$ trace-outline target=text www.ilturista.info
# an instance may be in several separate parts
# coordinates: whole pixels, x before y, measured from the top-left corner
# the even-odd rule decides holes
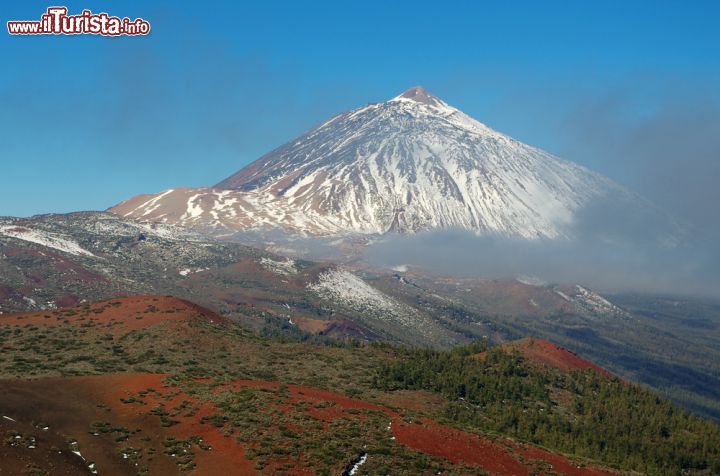
[[[95,14],[88,10],[84,10],[78,15],[67,15],[68,7],[49,7],[46,13],[42,15],[40,21],[7,21],[8,34],[15,35],[37,35],[41,34],[64,35],[90,34],[107,36],[136,35],[148,35],[150,31],[150,23],[142,18],[133,19],[110,16],[106,13]]]

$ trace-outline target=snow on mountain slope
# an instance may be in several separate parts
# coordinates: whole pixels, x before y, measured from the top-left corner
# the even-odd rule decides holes
[[[315,282],[308,284],[307,289],[322,299],[332,311],[348,312],[355,314],[357,319],[375,330],[382,331],[400,341],[406,341],[409,336],[413,336],[415,345],[434,341],[446,346],[453,338],[448,338],[448,330],[444,328],[428,314],[378,289],[350,271],[339,268],[332,268],[320,274]]]
[[[391,231],[414,232],[427,229],[455,227],[482,233],[531,239],[542,237],[553,239],[571,237],[577,212],[586,205],[610,197],[630,204],[637,198],[610,180],[585,168],[519,142],[486,126],[420,88],[414,88],[386,102],[372,104],[340,114],[296,139],[271,152],[210,189],[174,189],[158,194],[135,197],[109,210],[120,215],[224,233],[272,225],[295,232],[325,235],[352,233],[379,234]]]
[[[337,269],[333,269],[323,273],[318,277],[318,281],[309,285],[308,288],[319,296],[331,302],[344,305],[357,312],[365,314],[369,313],[378,318],[394,320],[404,325],[412,325],[417,323],[415,317],[417,312],[411,307],[401,303],[371,286],[361,279],[348,271]]]
[[[14,238],[44,246],[77,256],[98,257],[91,249],[97,244],[95,238],[99,237],[106,238],[113,236],[137,236],[156,237],[168,240],[199,241],[199,237],[183,228],[159,223],[141,222],[134,220],[123,220],[114,215],[105,213],[80,212],[69,215],[43,215],[30,218],[0,217],[0,237]]]
[[[185,230],[161,224],[142,223],[103,212],[78,212],[70,214],[40,215],[28,218],[0,217],[0,312],[17,311],[76,305],[81,299],[94,300],[113,296],[148,293],[172,294],[187,289],[183,281],[191,279],[191,274],[232,264],[252,251],[243,246],[204,239]]]
[[[579,285],[575,285],[575,291],[572,295],[572,299],[575,304],[590,313],[596,315],[607,317],[618,317],[628,319],[633,318],[630,314],[598,294]]]
[[[92,253],[86,250],[70,238],[61,236],[51,232],[23,227],[24,226],[14,226],[0,225],[0,235],[18,239],[48,247],[77,256],[94,256]]]
[[[297,274],[298,270],[296,266],[295,260],[288,258],[282,261],[274,260],[266,257],[262,257],[260,261],[261,266],[276,274],[287,276]]]

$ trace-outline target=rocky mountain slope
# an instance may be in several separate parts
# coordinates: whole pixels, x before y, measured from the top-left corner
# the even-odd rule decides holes
[[[383,340],[446,347],[465,341],[467,337],[436,319],[428,312],[383,293],[350,271],[332,265],[285,258],[237,244],[213,241],[171,226],[141,223],[106,213],[83,212],[64,215],[46,215],[29,219],[0,218],[0,313],[64,308],[82,302],[141,293],[171,294],[190,299],[223,312],[257,330],[269,326],[275,332],[282,328],[342,339]]]
[[[24,218],[0,218],[0,314],[21,311],[50,311],[93,301],[143,293],[173,295],[196,302],[261,333],[303,340],[380,342],[446,348],[484,337],[498,343],[530,335],[550,340],[592,359],[619,376],[646,384],[704,414],[720,419],[720,366],[720,307],[717,303],[666,298],[601,296],[586,287],[543,283],[536,279],[490,280],[433,276],[412,269],[390,273],[385,271],[292,259],[233,243],[213,241],[171,226],[143,223],[106,213],[85,212]]]
[[[570,371],[536,363],[536,356],[509,353],[477,343],[445,352],[372,345],[321,345],[263,337],[189,301],[167,296],[151,295],[120,298],[63,309],[0,316],[0,429],[5,437],[0,445],[0,472],[39,474],[379,474],[516,475],[520,474],[609,475],[635,471],[650,474],[709,474],[720,469],[720,427],[681,410],[646,390],[591,371]]]
[[[175,290],[174,284],[184,275],[234,262],[249,249],[238,245],[222,244],[191,234],[180,228],[158,224],[149,224],[123,219],[109,213],[79,212],[65,215],[44,215],[31,218],[0,217],[0,312],[17,311],[72,306],[83,300],[96,300],[115,296],[148,292],[169,293]]]
[[[493,130],[418,87],[389,100],[342,113],[262,157],[212,188],[200,189],[172,189],[162,193],[135,197],[111,208],[111,212],[124,216],[156,221],[220,234],[265,227],[279,227],[287,231],[318,235],[403,233],[438,228],[462,228],[479,233],[527,238],[568,238],[574,236],[577,214],[587,206],[610,200],[644,213],[650,210],[640,199],[603,176]]]

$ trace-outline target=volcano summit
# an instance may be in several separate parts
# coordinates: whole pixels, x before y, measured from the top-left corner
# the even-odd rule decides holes
[[[573,237],[576,216],[585,207],[610,199],[637,207],[638,197],[601,175],[495,131],[419,87],[415,87],[388,101],[372,104],[340,114],[260,158],[211,188],[193,189],[172,189],[158,194],[137,196],[112,207],[110,211],[127,217],[167,223],[218,234],[277,226],[287,232],[316,235],[407,233],[440,228],[461,228],[478,233],[529,239],[541,238],[560,239]]]

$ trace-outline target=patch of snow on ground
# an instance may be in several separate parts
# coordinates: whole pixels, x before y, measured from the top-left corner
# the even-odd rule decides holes
[[[197,199],[201,197],[201,194],[196,194],[189,198],[187,202],[187,209],[184,218],[190,218],[192,219],[200,217],[203,213],[203,209],[199,202]]]
[[[138,227],[150,234],[163,238],[173,240],[195,238],[185,230],[176,226],[157,223],[151,223],[143,222],[138,224]]]
[[[298,270],[297,270],[295,261],[289,258],[283,261],[278,261],[270,259],[271,258],[261,257],[260,263],[263,267],[272,272],[276,274],[285,275],[290,275],[297,274]]]
[[[364,464],[367,460],[367,453],[363,453],[360,458],[352,467],[349,472],[349,475],[353,476],[354,475],[359,471],[360,466]]]
[[[187,276],[191,274],[197,273],[208,270],[210,268],[198,268],[196,269],[186,268],[185,269],[181,269],[178,273],[182,276]]]
[[[17,226],[0,226],[0,235],[3,235],[22,240],[34,243],[78,256],[94,256],[92,253],[82,248],[80,245],[73,241],[58,235],[49,232]]]
[[[337,269],[332,269],[321,274],[316,282],[307,286],[322,298],[334,303],[340,303],[355,311],[381,319],[392,319],[411,326],[413,311],[406,306],[371,286],[361,279],[348,271]]]
[[[523,275],[516,278],[516,281],[520,282],[520,283],[532,286],[541,287],[545,286],[548,284],[538,277]]]
[[[592,312],[602,315],[608,315],[616,317],[631,318],[631,315],[598,294],[578,285],[576,287],[577,293],[575,301],[578,305]]]
[[[200,239],[196,235],[184,229],[177,226],[153,222],[137,222],[123,221],[119,219],[101,216],[96,220],[80,224],[83,229],[90,233],[106,236],[110,235],[127,236],[136,235],[140,233],[150,236],[171,240],[197,241]]]
[[[557,290],[555,290],[556,295],[557,294],[565,300],[569,302],[572,302],[571,298],[567,295],[561,291]]]

